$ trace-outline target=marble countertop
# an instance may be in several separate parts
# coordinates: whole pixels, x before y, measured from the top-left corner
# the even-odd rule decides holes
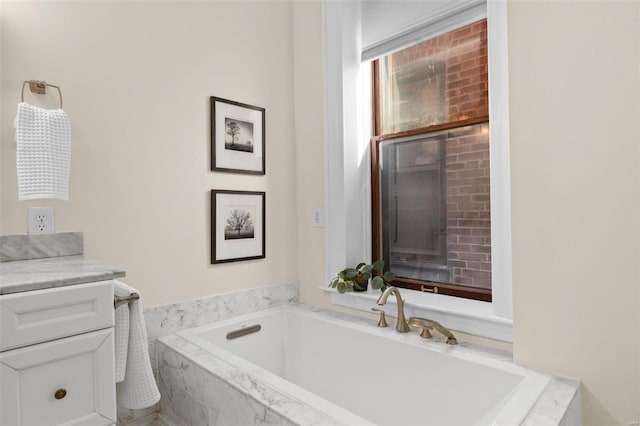
[[[7,294],[58,287],[94,282],[124,277],[126,272],[120,268],[113,266],[81,256],[65,256],[59,257],[25,260],[5,262],[0,262],[0,294]]]

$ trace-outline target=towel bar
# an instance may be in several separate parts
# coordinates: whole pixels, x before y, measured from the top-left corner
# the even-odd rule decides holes
[[[140,297],[138,293],[132,293],[128,296],[114,296],[114,309],[118,307],[123,304],[127,303],[127,304],[134,300],[138,300]]]
[[[21,101],[24,102],[24,90],[26,85],[29,84],[30,89],[32,93],[37,94],[46,94],[46,87],[48,86],[57,89],[59,94],[60,104],[60,109],[62,109],[63,102],[62,95],[60,87],[55,85],[49,84],[44,81],[32,80],[23,82],[22,90]]]

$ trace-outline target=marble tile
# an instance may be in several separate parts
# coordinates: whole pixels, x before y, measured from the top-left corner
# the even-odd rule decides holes
[[[300,296],[297,284],[285,284],[275,286],[254,288],[216,295],[208,297],[160,306],[144,310],[145,319],[148,337],[150,341],[158,337],[178,331],[230,318],[244,314],[266,309],[280,304],[296,302]]]
[[[208,408],[210,424],[217,425],[264,425],[262,424],[288,426],[293,424],[314,426],[319,425],[339,425],[339,422],[314,408],[279,390],[176,335],[169,335],[158,340],[159,352],[159,375],[162,379],[198,399],[200,403]]]
[[[218,403],[220,396],[228,392],[227,385],[222,381],[217,379],[230,380],[236,371],[233,367],[213,355],[178,337],[169,336],[161,339],[158,346],[162,349],[159,352],[159,376],[180,387],[191,394],[196,396],[202,404],[208,407],[213,407]],[[171,347],[165,344],[164,341],[171,342]],[[209,372],[214,370],[215,374]]]
[[[148,426],[177,426],[176,424],[170,421],[163,416],[159,413],[156,413],[154,417],[156,417],[154,419],[155,421]],[[137,425],[132,425],[135,426]]]
[[[36,235],[8,235],[0,236],[0,262],[16,261],[23,260],[66,256],[83,255],[83,234],[80,232],[66,232],[60,233]]]
[[[6,294],[65,286],[106,280],[123,277],[126,273],[122,269],[80,256],[66,256],[60,257],[26,260],[0,263],[0,294]]]
[[[574,425],[581,425],[581,400],[580,383],[576,381],[555,376],[540,396],[523,423],[525,425],[533,424]],[[550,419],[548,423],[537,423],[543,419]]]
[[[187,301],[164,305],[144,310],[144,314],[152,367],[157,365],[154,346],[154,342],[156,338],[178,331],[207,324],[240,315],[270,308],[278,305],[297,302],[299,298],[299,287],[293,283],[273,286],[247,289]]]
[[[265,405],[247,395],[240,392],[229,390],[225,396],[223,404],[219,404],[209,409],[210,425],[257,425],[292,426],[297,424],[280,415],[275,412],[267,405]]]
[[[209,421],[209,410],[201,404],[190,394],[181,388],[172,384],[166,379],[160,378],[158,382],[160,390],[163,396],[160,402],[160,412],[169,419],[172,423],[188,426],[199,426],[211,424]]]
[[[301,401],[293,398],[249,372],[244,371],[176,334],[172,334],[158,339],[158,375],[192,395],[209,410],[209,419],[216,424],[286,424],[291,423],[308,425],[341,423]],[[537,425],[574,426],[581,424],[581,405],[580,382],[557,377],[553,377],[522,424],[529,426]],[[455,347],[447,346],[443,340],[436,337],[425,343],[414,332],[403,335],[392,333],[394,339],[416,344],[415,340],[441,353],[471,359],[479,358],[512,363],[511,355],[505,352],[463,342]],[[297,304],[296,308],[314,312],[321,311],[324,315],[339,319],[344,319],[372,327],[372,319],[352,316],[311,306]],[[388,333],[387,329],[374,328],[370,331],[376,334]],[[273,413],[263,408],[269,406]]]
[[[203,325],[243,314],[265,309],[282,304],[296,302],[299,297],[298,286],[293,284],[281,285],[241,290],[188,301],[164,305],[144,310],[151,364],[158,380],[157,368],[158,364],[157,348],[154,342],[157,338],[181,330]],[[144,410],[129,410],[119,407],[118,414],[126,417],[129,422],[149,414]],[[184,382],[180,382],[181,389],[191,392],[196,392],[189,387],[185,387]],[[176,376],[172,376],[172,380],[179,381]],[[165,396],[162,391],[161,405]],[[197,392],[204,392],[204,386]],[[165,410],[169,408],[165,404]]]
[[[158,413],[155,413],[139,419],[127,424],[127,426],[179,426],[179,424],[172,422],[165,417]],[[120,426],[120,424],[117,425]]]
[[[145,311],[151,354],[163,397],[160,404],[160,412],[177,424],[211,424],[215,425],[236,424],[248,425],[261,424],[289,426],[293,424],[316,425],[337,425],[338,421],[273,387],[173,333],[182,330],[296,301],[298,297],[298,288],[292,285],[251,289],[152,308]],[[581,402],[578,382],[554,377],[522,424],[527,426],[540,425],[554,425],[570,426],[579,425],[581,420]],[[457,354],[472,357],[478,356],[504,362],[513,362],[509,353],[462,342],[455,349]],[[435,337],[431,343],[438,352],[446,353],[455,350]],[[345,319],[345,314],[302,305],[305,310],[320,311],[329,316]],[[348,316],[350,321],[370,325],[371,320],[367,318]],[[401,340],[413,337],[401,335],[396,337]]]
[[[576,394],[573,398],[559,424],[559,426],[583,426],[582,405],[582,392],[580,386],[577,390]]]
[[[576,382],[567,379],[555,378],[547,387],[544,392],[538,400],[532,411],[544,413],[544,414],[553,418],[559,423],[564,415],[569,404],[578,390],[579,386]]]
[[[146,418],[147,419],[157,413],[158,409],[158,403],[153,406],[145,409],[134,410],[122,407],[118,403],[117,410],[117,426],[132,425],[138,425],[138,421]]]
[[[521,424],[521,426],[557,426],[558,424],[556,420],[549,416],[536,412],[531,412]]]

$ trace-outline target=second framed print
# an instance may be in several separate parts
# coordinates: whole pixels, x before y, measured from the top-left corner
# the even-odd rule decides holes
[[[210,99],[211,103],[211,144],[212,162],[211,167],[212,171],[217,171],[264,175],[265,171],[265,109],[260,107],[245,104],[212,96]]]
[[[265,192],[220,190],[211,190],[211,264],[265,258]]]

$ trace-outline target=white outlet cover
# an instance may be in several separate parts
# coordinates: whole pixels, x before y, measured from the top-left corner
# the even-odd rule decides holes
[[[312,226],[316,228],[324,228],[324,209],[322,208],[314,208],[312,214]]]
[[[53,207],[29,207],[28,222],[28,230],[29,234],[50,234],[54,232],[54,228]]]

